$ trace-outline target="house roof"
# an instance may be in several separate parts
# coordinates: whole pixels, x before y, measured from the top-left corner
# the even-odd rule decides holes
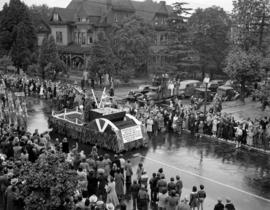
[[[117,10],[122,10],[131,12],[135,12],[135,9],[133,5],[130,0],[112,0],[112,9]]]
[[[167,15],[167,17],[169,13],[167,7],[166,6],[166,2],[164,1],[160,1],[160,7],[158,11],[156,12],[159,14],[163,15]]]
[[[160,1],[160,3],[155,2],[152,0],[139,1],[123,0],[111,0],[112,6],[112,10],[117,10],[131,12],[135,12],[135,14],[143,19],[148,22],[152,21],[155,16],[159,14],[160,15],[167,15],[172,13],[172,7],[168,5],[167,6],[165,1]],[[54,8],[54,12],[58,13],[62,21],[63,22],[67,22],[76,21],[76,17],[97,16],[103,16],[108,13],[107,6],[107,0],[72,0],[66,8]]]
[[[32,20],[36,31],[38,33],[47,33],[49,34],[51,32],[51,28],[50,27],[47,23],[41,16],[39,13],[31,13]]]
[[[55,7],[53,11],[53,14],[56,13],[59,15],[62,22],[70,22],[74,21],[75,17],[75,11],[74,9],[70,9],[64,8]]]
[[[136,15],[143,18],[144,20],[148,22],[152,21],[156,15],[157,14],[165,14],[166,11],[166,15],[171,14],[172,12],[172,7],[168,5],[165,4],[165,1],[158,3],[151,0],[146,0],[144,1],[132,1],[132,5],[133,4],[136,11]]]

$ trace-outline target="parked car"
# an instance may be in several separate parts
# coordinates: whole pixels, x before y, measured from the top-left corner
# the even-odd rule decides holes
[[[185,81],[181,81],[180,84],[178,92],[178,96],[182,97],[180,98],[191,97],[194,93],[196,88],[200,87],[201,82],[198,80],[183,80]]]
[[[212,93],[216,93],[219,86],[221,86],[225,83],[224,82],[223,80],[211,80],[207,86],[207,87]],[[205,84],[201,84],[201,88],[205,88]]]
[[[230,101],[235,100],[239,98],[240,94],[236,91],[232,87],[223,85],[223,86],[218,87],[217,92],[217,93],[222,99],[222,101]]]

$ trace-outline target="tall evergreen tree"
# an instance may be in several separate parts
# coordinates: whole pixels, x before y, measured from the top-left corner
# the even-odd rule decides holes
[[[12,54],[12,59],[14,63],[17,67],[26,67],[30,58],[32,54],[36,48],[37,44],[37,39],[33,25],[29,13],[27,6],[19,0],[10,0],[9,4],[5,4],[1,13],[0,24],[0,48],[5,51],[6,54]],[[15,51],[24,49],[24,52],[17,52]],[[20,54],[22,56],[26,56],[28,57],[20,58]],[[21,34],[24,37],[20,37]],[[20,42],[19,39],[23,39]]]
[[[26,36],[27,31],[26,30],[26,25],[22,22],[17,25],[15,30],[14,31],[16,39],[15,40],[13,43],[11,50],[11,54],[14,64],[17,68],[21,68],[25,70],[27,69],[27,67],[30,63],[31,53],[29,48],[28,48]]]

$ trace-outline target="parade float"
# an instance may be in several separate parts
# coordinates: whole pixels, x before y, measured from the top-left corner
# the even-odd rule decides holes
[[[73,110],[68,110],[66,109],[60,112],[53,112],[49,119],[49,124],[53,129],[54,132],[61,134],[69,138],[74,139],[86,144],[96,145],[101,148],[113,151],[117,153],[147,146],[147,142],[148,142],[144,127],[140,121],[139,121],[133,116],[120,109],[113,108],[105,105],[106,104],[104,100],[107,96],[103,96],[105,91],[104,91],[99,104],[98,104],[94,94],[94,98],[98,108],[88,109],[85,106],[84,111],[79,107],[77,107]]]

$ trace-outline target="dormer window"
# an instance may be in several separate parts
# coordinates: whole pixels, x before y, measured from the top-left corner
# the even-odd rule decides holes
[[[59,14],[58,13],[54,13],[53,16],[53,21],[59,21]]]

